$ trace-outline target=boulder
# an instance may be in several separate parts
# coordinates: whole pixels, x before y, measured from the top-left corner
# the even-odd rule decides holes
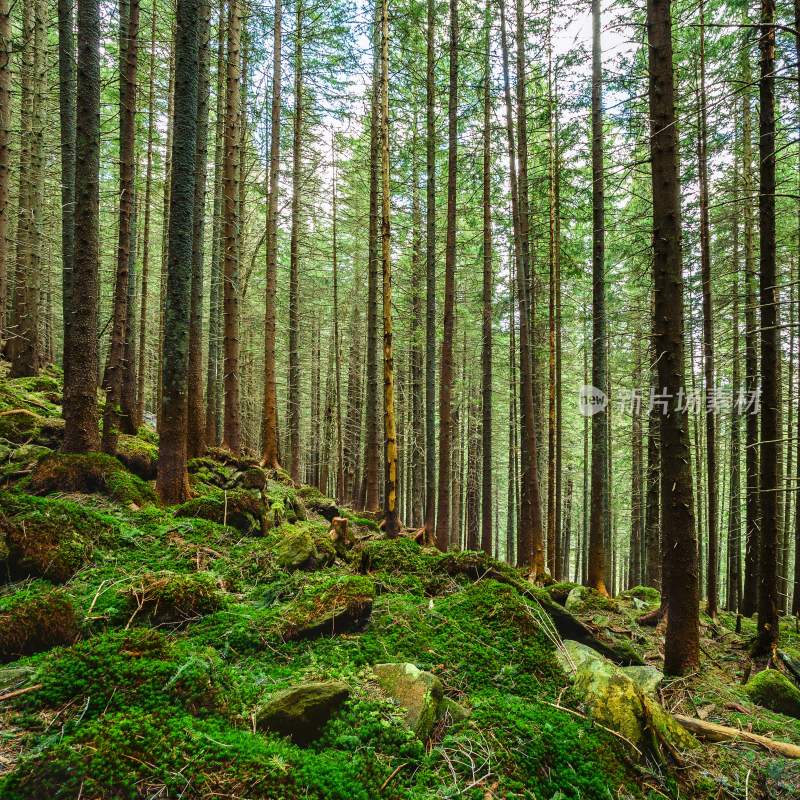
[[[284,613],[280,632],[286,640],[307,639],[322,636],[331,636],[363,630],[370,620],[375,589],[372,579],[359,576],[346,575],[327,579],[320,585],[312,585],[290,603]]]
[[[648,665],[642,666],[631,666],[622,668],[623,671],[645,694],[655,696],[663,680],[664,676],[662,672],[655,667]]]
[[[773,669],[766,669],[758,673],[749,680],[745,687],[745,691],[753,702],[778,713],[800,718],[800,690],[782,673]]]
[[[277,564],[284,569],[290,570],[308,568],[315,558],[316,551],[313,539],[309,531],[299,528],[292,528],[284,534],[275,549],[275,556]]]
[[[319,736],[323,727],[350,694],[350,686],[339,681],[322,681],[318,682],[306,682],[275,693],[257,714],[257,729],[272,731],[291,738],[297,744],[307,744]]]
[[[677,750],[687,749],[697,746],[696,740],[624,671],[604,658],[589,657],[584,660],[575,672],[574,688],[583,701],[591,718],[599,724],[616,732],[633,744],[641,755],[661,759]]]
[[[580,586],[576,586],[568,593],[565,603],[566,610],[574,614],[581,613],[587,613],[599,611],[615,611],[619,610],[617,605],[614,600],[589,587]]]
[[[429,737],[441,712],[451,710],[441,708],[443,701],[443,687],[441,681],[433,674],[420,670],[412,663],[386,663],[374,665],[373,669],[382,690],[405,709],[405,724],[423,741]]]

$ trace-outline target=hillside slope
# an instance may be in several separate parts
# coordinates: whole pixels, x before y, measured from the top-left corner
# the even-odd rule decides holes
[[[179,508],[159,508],[152,489],[157,449],[153,431],[121,439],[121,457],[60,455],[59,384],[56,373],[38,379],[0,380],[0,798],[29,798],[448,798],[792,798],[800,795],[800,763],[737,744],[678,747],[646,729],[622,735],[588,713],[586,695],[564,673],[563,633],[592,642],[618,662],[659,664],[660,633],[635,622],[653,596],[647,590],[605,602],[567,584],[536,590],[517,571],[476,553],[442,554],[404,538],[385,542],[375,523],[280,475],[267,475],[255,462],[216,451],[190,464],[195,498]],[[658,697],[668,709],[753,729],[788,742],[800,743],[800,721],[754,704],[741,684],[746,644],[726,617],[719,627],[704,627],[704,673],[660,686]],[[347,536],[331,536],[331,519],[347,518]]]

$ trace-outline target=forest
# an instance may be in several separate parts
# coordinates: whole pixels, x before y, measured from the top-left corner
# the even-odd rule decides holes
[[[793,800],[800,788],[800,0],[371,0],[0,0],[0,798],[140,798],[657,800]]]

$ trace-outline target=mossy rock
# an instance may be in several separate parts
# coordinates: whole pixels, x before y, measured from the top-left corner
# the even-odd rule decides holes
[[[63,420],[55,417],[47,417],[26,409],[11,409],[0,412],[0,438],[15,444],[22,444],[33,443],[52,448],[58,448],[63,440],[64,424]]]
[[[590,614],[594,612],[615,612],[619,611],[619,606],[614,600],[592,588],[583,586],[575,586],[569,593],[564,604],[566,610],[574,614]]]
[[[196,487],[200,484],[222,488],[228,487],[235,473],[234,469],[212,458],[206,456],[189,460],[187,467],[192,484]]]
[[[620,598],[629,598],[638,600],[650,606],[656,606],[660,604],[661,600],[661,594],[657,589],[648,586],[638,585],[620,593]]]
[[[421,670],[412,663],[385,663],[374,665],[372,669],[382,690],[405,710],[404,723],[423,741],[429,737],[440,714],[440,709],[444,696],[441,680],[431,673]]]
[[[606,659],[589,657],[581,663],[575,674],[574,689],[587,706],[591,718],[596,722],[620,734],[637,748],[639,753],[663,760],[676,749],[690,749],[698,746],[696,740],[652,698],[640,689],[636,682],[621,669]]]
[[[52,453],[39,461],[28,479],[26,488],[34,494],[66,493],[103,494],[122,504],[140,506],[156,501],[155,492],[140,478],[128,471],[117,458],[103,453],[68,454],[64,453]]]
[[[745,686],[745,691],[754,703],[784,715],[800,718],[800,689],[782,673],[774,669],[765,669],[753,676]]]
[[[318,489],[312,486],[303,486],[297,491],[297,495],[302,501],[306,509],[325,518],[330,523],[335,517],[340,516],[338,507],[335,500],[326,496]]]
[[[369,621],[375,593],[374,583],[371,579],[361,576],[342,575],[324,579],[305,588],[301,595],[290,603],[283,614],[280,632],[285,639],[305,639],[364,630]]]
[[[211,576],[205,573],[195,574],[180,574],[166,571],[159,573],[147,573],[142,575],[129,587],[121,593],[127,601],[129,612],[142,621],[147,621],[151,624],[181,626],[197,620],[203,616],[220,610],[225,604],[224,596]]]
[[[242,488],[250,490],[262,491],[266,488],[268,480],[267,474],[265,470],[258,466],[253,466],[234,476],[234,482]]]
[[[556,582],[545,587],[546,590],[551,598],[562,605],[564,606],[570,593],[573,589],[578,588],[579,585],[571,582]]]
[[[10,516],[0,517],[0,530],[6,543],[8,572],[15,578],[44,577],[56,583],[66,582],[92,558],[96,544],[113,542],[118,530],[112,519],[72,502],[49,498],[38,498],[18,493],[1,493],[0,500]]]
[[[324,536],[314,536],[311,529],[301,524],[300,525],[288,527],[278,533],[279,539],[274,551],[276,562],[281,568],[289,570],[312,570],[332,564],[336,556],[335,548],[332,542]]]
[[[245,490],[239,489],[226,492],[217,491],[191,499],[176,509],[175,516],[185,518],[194,517],[233,527],[247,535],[261,535],[264,530],[264,505],[260,498]]]
[[[80,633],[74,606],[62,590],[39,590],[34,588],[24,590],[0,601],[0,663],[7,663],[24,656],[49,650],[55,646],[72,644]]]
[[[117,451],[117,457],[129,471],[145,481],[155,480],[157,476],[158,452],[158,446],[138,436],[122,434],[118,436]]]
[[[319,737],[323,727],[334,713],[350,695],[350,686],[340,681],[308,681],[273,694],[265,705],[257,712],[256,725],[259,730],[272,731],[291,738],[296,744],[305,745]]]

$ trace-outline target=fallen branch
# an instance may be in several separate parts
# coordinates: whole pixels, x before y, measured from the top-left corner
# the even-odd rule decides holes
[[[735,741],[742,741],[758,745],[766,749],[789,758],[800,758],[800,746],[771,739],[754,733],[709,722],[692,717],[676,714],[673,716],[679,724],[700,738],[714,742]]]
[[[43,684],[36,684],[34,685],[22,688],[0,695],[0,703],[17,697],[37,690],[42,688]]]

